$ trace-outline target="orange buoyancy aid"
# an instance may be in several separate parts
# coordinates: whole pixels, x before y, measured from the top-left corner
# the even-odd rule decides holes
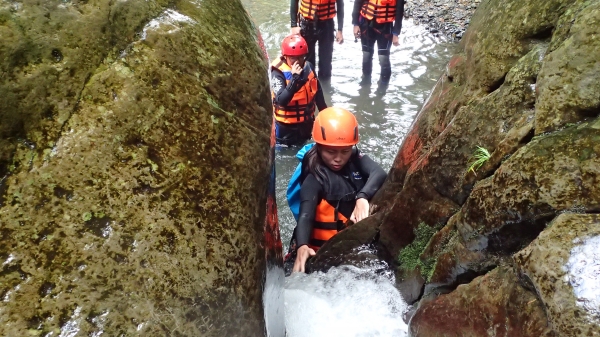
[[[341,230],[345,228],[345,224],[348,219],[337,210],[335,206],[330,204],[327,200],[323,199],[317,206],[312,232],[308,246],[316,251],[327,241],[335,235]]]
[[[328,169],[323,170],[325,174],[324,185],[325,195],[317,206],[312,230],[308,246],[316,251],[327,241],[343,229],[346,228],[346,223],[354,208],[356,201],[356,195],[365,185],[367,177],[361,173],[358,164],[355,163],[358,159],[356,150],[353,150],[353,154],[347,165],[347,169],[343,172],[334,173]]]
[[[396,0],[366,0],[363,4],[360,13],[362,16],[369,20],[375,18],[376,22],[381,23],[386,23],[395,21],[396,9]]]
[[[315,106],[315,98],[318,88],[318,82],[313,70],[306,62],[304,71],[310,71],[306,82],[294,95],[289,103],[285,106],[281,106],[274,102],[274,115],[276,120],[283,123],[292,124],[305,122],[305,121],[314,119]],[[284,62],[282,58],[278,58],[272,62],[272,68],[277,69],[282,72],[286,80],[286,87],[292,79],[291,67]],[[272,97],[275,98],[275,92],[272,91]]]
[[[323,20],[332,19],[336,14],[336,0],[300,0],[300,6],[299,11],[302,16],[306,19],[311,20]]]

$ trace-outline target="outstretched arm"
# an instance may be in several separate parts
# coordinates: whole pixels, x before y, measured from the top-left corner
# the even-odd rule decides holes
[[[291,30],[291,34],[300,34],[300,28],[298,25],[298,4],[299,0],[290,0],[290,10]]]
[[[297,252],[297,257],[293,269],[294,272],[304,272],[306,262],[309,256],[315,255],[315,251],[308,246],[314,222],[317,205],[320,201],[320,196],[322,192],[322,186],[312,174],[308,174],[303,183],[301,189],[301,200],[299,216],[296,231],[296,238],[298,247]]]
[[[360,30],[360,12],[362,5],[363,1],[361,0],[355,0],[354,3],[352,14],[352,18],[353,32],[354,36],[356,39],[360,38],[361,31]]]
[[[337,19],[338,27],[336,33],[335,40],[341,45],[344,41],[342,32],[343,30],[344,8],[344,1],[342,0],[337,0],[336,3]]]
[[[320,82],[318,82],[318,87],[317,91],[315,95],[315,103],[319,111],[321,111],[328,107],[325,100],[322,88]]]
[[[370,200],[383,184],[387,177],[387,173],[381,168],[381,166],[366,155],[358,154],[360,159],[358,161],[359,169],[363,172],[368,176],[365,186],[357,194],[357,198],[364,198]]]
[[[375,162],[367,156],[359,153],[357,154],[359,157],[358,163],[360,171],[364,173],[368,176],[365,186],[357,193],[355,208],[350,218],[353,222],[357,222],[369,216],[370,207],[369,205],[369,201],[379,189],[381,187],[387,176],[386,172]]]
[[[395,17],[394,25],[392,29],[392,32],[394,36],[396,36],[400,35],[401,30],[404,11],[404,0],[397,0],[396,4]]]

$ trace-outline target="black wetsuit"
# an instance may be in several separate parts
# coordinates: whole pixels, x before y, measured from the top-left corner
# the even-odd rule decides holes
[[[312,173],[308,173],[301,186],[301,201],[298,222],[293,234],[288,253],[285,259],[285,265],[286,275],[290,275],[296,256],[296,249],[301,246],[309,244],[315,218],[317,207],[322,200],[326,192],[324,187]],[[341,201],[338,209],[346,218],[350,218],[356,203],[356,199],[363,198],[370,200],[382,185],[387,176],[386,172],[375,162],[370,157],[361,154],[356,148],[350,160],[359,171],[362,178],[365,182],[362,188],[356,192],[356,196],[353,200]],[[332,171],[325,167],[322,168],[328,171],[328,174],[337,175],[342,175],[345,179],[353,173],[348,171],[349,166],[347,163],[339,172]]]
[[[318,68],[319,77],[323,79],[329,79],[332,74],[332,56],[336,30],[333,19],[319,20],[299,20],[299,0],[290,0],[290,11],[291,27],[301,27],[301,34],[307,42],[309,51],[308,61],[315,65],[316,57],[315,49],[317,41],[319,43],[318,52],[319,57]],[[343,27],[344,9],[344,4],[343,0],[336,0],[336,12],[338,26],[337,30],[342,31]]]
[[[309,62],[305,62],[305,68],[301,74],[293,76],[290,82],[286,85],[286,79],[283,73],[277,69],[271,69],[271,86],[274,94],[273,103],[282,106],[287,106],[290,102],[295,94],[306,82],[307,72],[307,68],[311,69],[314,73],[314,68]],[[291,145],[300,145],[311,138],[312,129],[314,118],[313,119],[302,123],[291,124],[283,123],[276,121],[276,135],[278,144]],[[320,112],[327,107],[321,86],[317,78],[318,89],[314,97],[314,103]]]
[[[396,0],[395,21],[387,23],[378,23],[375,18],[368,20],[360,14],[362,5],[369,0],[355,0],[352,15],[352,22],[353,26],[359,26],[361,31],[361,40],[363,55],[363,65],[362,63],[363,78],[370,78],[372,71],[372,66],[374,51],[374,46],[377,41],[379,61],[381,68],[381,81],[388,82],[391,75],[391,64],[389,58],[392,41],[394,35],[398,36],[401,32],[404,9],[404,0]]]

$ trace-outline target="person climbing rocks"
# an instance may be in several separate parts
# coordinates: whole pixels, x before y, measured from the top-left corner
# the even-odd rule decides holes
[[[329,80],[332,75],[332,58],[334,43],[334,38],[340,45],[344,41],[342,33],[343,28],[344,8],[344,4],[343,0],[291,0],[290,4],[291,34],[300,34],[306,39],[309,49],[308,61],[315,66],[316,54],[316,45],[318,42],[318,74],[320,79],[325,80]],[[337,16],[337,32],[333,18]]]
[[[305,59],[308,52],[308,46],[304,38],[299,35],[289,35],[284,38],[281,45],[281,56],[274,60],[271,65],[271,84],[276,130],[277,143],[285,145],[300,145],[310,139],[314,119],[315,107],[321,111],[327,107],[320,83],[314,71],[313,65]]]
[[[404,0],[355,0],[352,15],[353,32],[355,37],[361,39],[363,56],[362,65],[362,83],[370,83],[373,64],[374,45],[377,43],[379,63],[381,68],[379,83],[386,84],[389,82],[391,75],[390,53],[391,45],[399,46],[399,35],[401,31],[404,8]]]
[[[386,172],[373,160],[359,151],[356,145],[359,141],[359,132],[357,120],[350,111],[337,107],[329,107],[318,114],[313,126],[312,136],[316,144],[306,152],[301,162],[300,191],[298,220],[291,241],[289,250],[284,260],[286,274],[293,272],[305,272],[305,265],[309,256],[313,256],[320,247],[340,231],[347,227],[349,221],[355,223],[369,216],[369,201],[380,188],[387,176]]]

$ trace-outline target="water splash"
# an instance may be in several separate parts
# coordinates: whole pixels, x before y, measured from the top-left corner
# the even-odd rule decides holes
[[[590,319],[600,324],[600,236],[597,236],[583,240],[576,239],[575,243],[582,243],[571,250],[571,255],[565,267],[568,272],[568,280],[574,289],[574,293],[577,299],[577,304],[585,310],[590,315]]]
[[[284,270],[279,266],[271,265],[267,267],[267,271],[263,294],[263,301],[265,321],[267,328],[267,337],[274,337],[285,336],[285,328],[283,316],[284,312],[283,304],[284,288]]]
[[[393,284],[393,277],[373,274],[372,268],[360,268],[348,266],[343,266],[331,269],[326,273],[319,273],[307,274],[295,273],[286,279],[285,302],[285,309],[287,333],[287,337],[318,337],[322,336],[333,337],[337,336],[344,337],[403,337],[407,336],[407,326],[402,319],[402,314],[406,309],[406,304]]]

